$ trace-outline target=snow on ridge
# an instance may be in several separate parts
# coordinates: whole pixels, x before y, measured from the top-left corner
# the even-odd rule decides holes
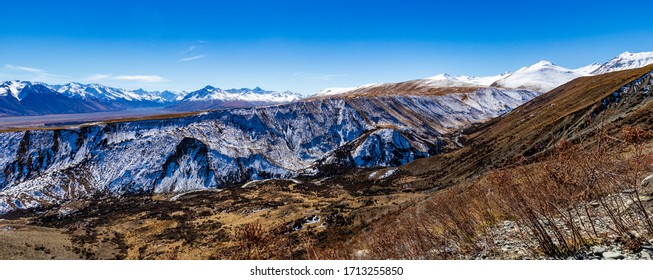
[[[591,73],[593,75],[605,74],[606,73],[630,69],[638,68],[646,66],[653,63],[653,52],[645,52],[635,53],[625,52],[607,62],[602,65]]]
[[[22,90],[29,82],[23,82],[15,80],[11,80],[13,81],[7,81],[1,84],[0,87],[0,96],[4,96],[11,95],[15,98],[19,100],[21,100],[21,96],[19,94]]]
[[[498,75],[490,76],[477,76],[479,77],[471,76],[457,76],[456,79],[465,82],[482,86],[490,86],[495,82],[500,79],[504,78],[510,74],[509,72],[505,72],[503,73]]]
[[[95,98],[103,100],[118,100],[120,99],[128,101],[147,101],[162,102],[167,101],[159,95],[159,92],[150,92],[142,90],[128,90],[101,85],[96,83],[88,84],[83,84],[76,82],[72,82],[67,84],[50,86],[59,93],[71,97],[79,97],[84,99],[91,98]]]
[[[132,90],[110,87],[95,83],[87,84],[76,82],[71,82],[66,84],[56,85],[18,81],[6,81],[0,85],[0,96],[5,96],[10,94],[20,101],[21,97],[19,94],[26,85],[33,84],[40,84],[48,88],[57,93],[68,97],[86,99],[93,98],[108,101],[122,100],[132,102],[140,102],[144,101],[160,103],[169,102],[178,102],[185,99],[196,100],[203,100],[218,99],[226,101],[238,101],[261,102],[282,103],[291,102],[302,98],[302,95],[288,91],[280,92],[264,90],[258,87],[251,89],[246,88],[222,90],[214,87],[208,86],[200,90],[189,93],[185,92],[161,91],[147,91],[142,89]],[[196,94],[202,91],[209,91],[209,94]]]
[[[501,74],[492,76],[468,76],[464,75],[456,76],[452,76],[446,73],[437,75],[424,80],[443,81],[450,81],[450,84],[440,83],[445,86],[490,86],[496,81],[509,75],[510,75],[509,71]],[[433,85],[437,85],[439,83],[430,83]]]
[[[279,103],[283,103],[295,101],[301,99],[301,95],[288,91],[283,92],[269,91],[257,87],[253,89],[246,88],[236,89],[230,89],[224,90],[210,86],[205,87],[205,88],[192,92],[185,96],[182,100],[191,101],[208,101],[212,100],[231,101],[265,102]]]
[[[547,60],[542,60],[532,65],[521,68],[512,73],[508,72],[492,76],[482,76],[478,77],[462,75],[458,76],[453,76],[445,73],[418,80],[414,80],[423,86],[438,87],[478,86],[489,87],[497,86],[512,89],[526,89],[544,92],[548,91],[572,80],[579,77],[596,75],[611,72],[642,67],[653,63],[653,52],[644,52],[636,53],[624,52],[610,61],[603,63],[594,63],[574,69],[570,69],[559,66]],[[368,87],[381,84],[372,84],[357,87],[341,88],[327,88],[318,92],[313,96],[321,96],[341,94]]]
[[[530,66],[522,68],[508,76],[495,82],[494,85],[507,88],[517,88],[528,89],[542,92],[546,92],[583,75],[573,70],[558,66],[548,61],[544,60]]]
[[[598,63],[593,63],[588,65],[574,69],[573,70],[573,71],[582,75],[587,76],[591,75],[592,72],[596,70],[604,64]]]
[[[371,84],[367,84],[356,87],[338,87],[328,88],[321,90],[312,96],[321,96],[336,95],[345,93],[350,92],[356,90],[372,87],[378,85],[373,83]]]

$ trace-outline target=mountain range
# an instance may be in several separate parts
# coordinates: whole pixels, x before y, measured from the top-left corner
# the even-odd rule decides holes
[[[452,77],[445,74],[430,78],[397,83],[369,85],[343,91],[335,95],[316,95],[299,101],[293,93],[265,91],[259,88],[224,90],[208,86],[183,96],[171,94],[172,100],[151,93],[110,89],[95,85],[81,85],[49,86],[37,83],[9,82],[4,85],[6,99],[30,104],[33,111],[49,112],[70,106],[118,104],[170,104],[204,111],[217,106],[245,107],[193,114],[183,117],[135,120],[124,122],[100,123],[64,128],[0,133],[0,143],[5,152],[0,158],[0,212],[55,204],[78,197],[87,197],[102,193],[117,195],[129,193],[158,193],[181,192],[207,188],[226,188],[253,180],[310,176],[334,176],[348,170],[402,166],[415,160],[458,150],[468,144],[460,135],[462,130],[503,115],[541,95],[543,90],[575,77],[595,77],[594,71],[618,70],[642,64],[641,55],[622,54],[606,64],[589,66],[573,71],[545,62],[491,78]],[[261,107],[247,107],[244,102],[254,106],[271,102],[286,104]],[[56,97],[53,101],[37,105],[41,96]],[[625,62],[634,56],[638,61]]]
[[[95,84],[70,83],[62,85],[50,85],[43,83],[24,81],[8,81],[0,84],[0,117],[54,114],[68,114],[98,112],[114,111],[137,108],[158,107],[166,107],[171,110],[184,111],[207,110],[228,107],[241,107],[277,104],[297,100],[301,98],[299,94],[288,92],[282,92],[266,91],[259,88],[251,89],[246,88],[222,90],[208,86],[202,89],[188,93],[184,92],[162,91],[128,90]]]
[[[289,92],[270,92],[259,88],[225,90],[208,86],[190,93],[113,90],[97,85],[70,84],[58,86],[16,81],[4,83],[4,99],[34,111],[54,112],[59,108],[121,110],[122,106],[150,106],[185,107],[191,112],[78,122],[36,127],[0,129],[0,245],[3,258],[194,259],[275,259],[367,259],[481,259],[650,258],[650,214],[653,209],[653,117],[653,64],[647,63],[649,55],[623,53],[612,61],[571,70],[543,61],[513,72],[487,77],[438,75],[431,78],[330,90],[297,101]],[[63,117],[48,115],[4,119],[37,119]]]
[[[489,86],[513,89],[526,89],[544,93],[577,78],[642,67],[653,63],[653,52],[647,52],[635,53],[625,52],[605,63],[595,63],[575,69],[570,69],[556,65],[549,61],[543,60],[530,66],[521,68],[512,73],[508,72],[496,75],[476,77],[468,76],[454,76],[447,74],[439,74],[428,78],[409,81],[402,83],[411,83],[421,87],[485,87]],[[380,84],[368,84],[351,88],[329,88],[319,91],[316,96],[352,93],[371,88],[382,88],[395,83],[382,83]]]
[[[175,104],[172,108],[179,110],[186,111],[209,110],[221,107],[248,107],[264,105],[279,104],[291,102],[300,99],[301,95],[289,91],[279,92],[264,90],[258,87],[251,89],[247,88],[235,89],[229,89],[225,90],[211,86],[207,86],[199,90],[191,92],[187,94]]]
[[[212,110],[220,108],[237,107],[247,107],[287,103],[301,99],[302,95],[288,91],[282,92],[264,90],[260,88],[222,89],[209,86],[190,92],[128,90],[93,84],[70,83],[62,85],[50,85],[43,83],[24,81],[8,81],[0,84],[0,117],[55,114],[68,114],[117,111],[136,108],[164,107],[170,110],[187,112]],[[653,52],[633,53],[625,52],[611,60],[602,64],[596,63],[576,69],[568,69],[554,64],[548,61],[541,61],[533,65],[519,69],[513,73],[504,73],[493,76],[477,77],[440,74],[429,78],[403,82],[403,86],[410,84],[421,89],[462,87],[467,88],[489,87],[511,89],[525,89],[543,93],[576,78],[635,68],[653,63]],[[315,96],[382,90],[395,83],[384,83],[380,84],[369,84],[352,88],[331,88],[320,91]]]

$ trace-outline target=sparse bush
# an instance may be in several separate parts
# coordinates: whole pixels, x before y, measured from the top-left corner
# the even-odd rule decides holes
[[[653,138],[653,131],[637,128],[624,128],[620,135],[608,137],[602,129],[591,139],[582,139],[574,142],[562,141],[550,152],[548,157],[534,164],[516,159],[510,167],[490,172],[470,183],[462,184],[437,192],[428,200],[387,218],[384,224],[361,233],[351,243],[354,247],[371,251],[367,258],[388,258],[405,259],[440,258],[453,259],[481,257],[509,258],[494,241],[502,236],[497,223],[501,221],[514,221],[523,237],[523,244],[529,247],[532,253],[557,258],[569,257],[588,245],[602,242],[607,238],[618,238],[628,245],[641,244],[639,236],[653,234],[651,215],[640,199],[640,180],[653,171],[653,155],[647,145]]]
[[[228,258],[245,259],[290,259],[303,257],[297,255],[299,251],[304,250],[298,245],[298,241],[291,235],[287,233],[284,226],[274,226],[267,228],[258,222],[239,225],[235,230],[235,238],[236,243],[233,256],[227,256]]]

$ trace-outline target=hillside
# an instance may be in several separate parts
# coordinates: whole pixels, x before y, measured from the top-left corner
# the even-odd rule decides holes
[[[416,86],[415,82],[362,89],[358,92],[328,97],[315,97],[291,104],[254,108],[224,110],[161,120],[141,120],[89,125],[77,128],[1,133],[0,142],[11,153],[0,160],[3,167],[3,219],[0,226],[9,230],[13,244],[4,253],[7,259],[29,249],[33,258],[167,259],[220,258],[255,259],[361,259],[576,258],[647,258],[653,225],[648,215],[653,209],[653,184],[639,184],[644,177],[653,172],[652,65],[642,68],[579,78],[541,95],[525,90],[508,91],[496,88],[453,88],[450,93]],[[49,236],[48,241],[34,242],[34,236]],[[409,92],[422,90],[422,96],[412,96]]]
[[[415,190],[430,188],[428,198],[387,216],[363,233],[359,234],[343,246],[355,246],[368,258],[505,259],[651,259],[653,224],[651,213],[653,209],[653,122],[650,117],[653,107],[651,95],[653,65],[642,68],[577,79],[540,96],[508,113],[483,124],[466,130],[466,146],[454,152],[414,161],[397,169],[384,183],[400,188]]]
[[[625,126],[643,125],[650,128],[652,119],[648,115],[653,105],[650,101],[651,75],[653,65],[642,68],[616,72],[594,77],[582,77],[542,95],[506,114],[477,127],[466,130],[465,140],[467,144],[464,148],[449,154],[416,161],[400,168],[408,174],[420,178],[418,184],[435,184],[443,187],[466,178],[476,176],[489,169],[505,166],[522,157],[533,158],[558,143],[560,139],[575,139],[581,137],[589,137],[601,124],[609,131],[616,131]]]

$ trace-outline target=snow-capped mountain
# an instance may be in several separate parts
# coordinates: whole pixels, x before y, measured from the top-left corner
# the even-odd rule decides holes
[[[27,84],[31,84],[29,82],[13,81],[7,81],[1,84],[0,85],[0,97],[7,96],[12,96],[16,99],[19,100],[23,98],[18,94],[22,91],[22,90]]]
[[[604,64],[598,63],[593,63],[586,66],[581,67],[579,68],[573,69],[573,71],[582,75],[587,76],[591,75],[592,72],[596,70]]]
[[[509,75],[493,83],[494,86],[506,88],[515,88],[528,89],[540,92],[546,92],[583,75],[575,71],[555,65],[548,61],[541,61],[533,65],[526,67],[524,67]]]
[[[171,108],[182,111],[208,110],[225,107],[244,107],[276,104],[287,103],[301,99],[301,95],[288,91],[280,92],[264,90],[258,87],[251,89],[247,88],[235,89],[222,89],[209,86],[207,86],[199,90],[189,93]]]
[[[492,76],[482,76],[478,77],[466,76],[459,76],[455,77],[457,80],[468,83],[478,85],[485,86],[489,86],[491,85],[498,80],[502,79],[510,75],[509,71],[501,74]]]
[[[268,91],[257,87],[253,89],[246,88],[236,89],[229,89],[225,90],[207,85],[205,88],[190,93],[183,98],[183,100],[192,101],[220,100],[227,101],[234,101],[238,100],[252,102],[269,102],[276,103],[289,102],[297,100],[302,97],[298,94],[287,91],[283,92]]]
[[[544,60],[527,67],[523,67],[513,73],[507,72],[498,75],[477,77],[464,75],[454,76],[447,74],[439,74],[428,78],[404,82],[418,84],[422,87],[442,88],[453,87],[472,87],[476,86],[487,87],[491,86],[512,89],[527,89],[542,92],[546,92],[579,77],[595,75],[622,70],[638,68],[653,63],[653,52],[632,53],[626,52],[605,63],[594,63],[575,69],[570,69],[556,65],[551,62]],[[357,87],[341,88],[328,88],[320,91],[313,96],[320,96],[344,94],[363,91],[370,88],[387,87],[388,83],[383,84],[369,84]]]
[[[581,76],[589,76],[642,67],[653,63],[653,52],[647,52],[635,53],[625,52],[603,64],[595,63],[582,67],[573,70],[558,66],[548,61],[543,61],[528,67],[522,68],[506,77],[496,81],[494,85],[509,88],[520,88],[529,89],[546,92]]]
[[[66,96],[85,99],[88,98],[92,98],[109,101],[115,100],[136,101],[142,101],[146,100],[150,101],[163,102],[161,97],[151,95],[149,92],[142,90],[138,92],[109,87],[97,84],[82,84],[73,82],[68,84],[52,86],[56,91]]]
[[[188,93],[184,91],[178,92],[171,91],[165,90],[166,91],[158,92],[150,92],[159,96],[165,100],[172,102],[179,101],[181,101]],[[137,92],[138,90],[134,91]],[[138,89],[141,90],[143,89]]]
[[[607,62],[591,72],[592,75],[596,75],[623,70],[638,68],[651,64],[653,64],[653,52],[645,52],[635,53],[625,52]]]
[[[0,85],[0,117],[9,116],[35,115],[52,114],[68,114],[115,110],[124,109],[123,105],[104,101],[93,97],[72,96],[57,92],[54,88],[43,83],[35,83],[23,81],[8,81]]]
[[[29,83],[25,82],[15,81],[8,81],[0,84],[0,117],[9,116],[13,116],[29,114],[30,110],[23,105],[20,101],[23,97],[21,93],[24,87]]]
[[[468,81],[462,81],[457,78],[445,73],[446,74],[440,74],[429,78],[421,79],[421,84],[430,86],[435,87],[466,87],[475,86],[475,84]]]
[[[280,92],[266,91],[259,88],[251,89],[238,89],[222,90],[208,86],[203,89],[191,93],[167,91],[128,90],[110,87],[98,84],[83,84],[74,82],[62,85],[51,85],[21,81],[8,81],[0,84],[0,116],[10,116],[56,114],[65,113],[69,114],[121,110],[125,109],[151,107],[162,107],[166,106],[181,110],[209,110],[224,107],[242,107],[285,103],[300,99],[300,95],[289,92]],[[31,95],[38,95],[39,99],[27,98]],[[52,106],[54,100],[58,100],[58,106]]]
[[[354,87],[340,87],[328,88],[321,90],[314,95],[315,96],[321,96],[336,95],[360,89],[371,87],[377,85],[375,84],[367,84],[362,86]]]

